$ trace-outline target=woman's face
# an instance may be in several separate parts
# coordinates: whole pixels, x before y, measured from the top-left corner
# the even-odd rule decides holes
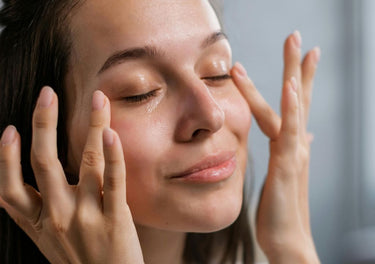
[[[127,174],[127,200],[133,214],[134,221],[138,225],[167,230],[190,232],[209,232],[224,228],[233,222],[238,216],[242,201],[242,192],[247,155],[247,137],[250,126],[250,112],[248,106],[231,80],[227,78],[231,67],[231,51],[227,40],[221,32],[219,23],[208,2],[203,0],[188,1],[178,0],[93,0],[84,2],[71,19],[72,42],[71,66],[67,78],[69,153],[69,167],[78,173],[81,156],[87,135],[92,96],[95,90],[102,90],[111,102],[111,127],[118,132],[123,145]]]

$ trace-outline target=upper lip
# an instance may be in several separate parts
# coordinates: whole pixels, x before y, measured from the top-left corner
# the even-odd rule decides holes
[[[235,156],[235,152],[231,151],[228,151],[224,152],[220,152],[222,153],[207,156],[200,161],[196,163],[192,166],[187,169],[177,173],[172,174],[169,178],[180,178],[196,172],[215,167],[231,159]]]

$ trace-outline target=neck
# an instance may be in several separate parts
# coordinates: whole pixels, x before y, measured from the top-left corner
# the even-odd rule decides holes
[[[186,234],[184,233],[166,231],[138,225],[136,227],[138,234],[139,239],[142,249],[144,259],[145,263],[150,264],[157,264],[161,263],[166,264],[170,264],[183,263],[183,254],[185,243]]]

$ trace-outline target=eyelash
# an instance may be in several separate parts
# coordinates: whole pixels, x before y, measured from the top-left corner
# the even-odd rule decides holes
[[[147,93],[133,96],[125,97],[124,99],[129,102],[134,103],[136,103],[144,101],[150,98],[155,96],[157,91],[158,90],[154,90]]]
[[[222,81],[227,80],[232,78],[232,76],[228,74],[223,74],[225,75],[212,76],[208,77],[204,77],[202,78],[203,80],[216,81]]]
[[[137,95],[126,97],[123,99],[127,101],[127,102],[136,103],[142,102],[146,100],[155,96],[157,91],[158,90],[154,90],[147,93],[138,95]],[[232,78],[232,76],[228,74],[224,74],[224,75],[213,76],[207,77],[203,77],[202,80],[207,80],[215,82],[218,82],[230,79]]]

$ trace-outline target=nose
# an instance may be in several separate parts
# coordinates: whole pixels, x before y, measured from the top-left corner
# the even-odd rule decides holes
[[[176,140],[180,142],[188,142],[208,137],[222,128],[225,120],[225,113],[218,103],[212,95],[209,89],[201,79],[193,85],[190,85],[189,89],[185,89],[182,97],[180,106],[178,108],[180,112],[180,117],[177,123],[176,134]]]

